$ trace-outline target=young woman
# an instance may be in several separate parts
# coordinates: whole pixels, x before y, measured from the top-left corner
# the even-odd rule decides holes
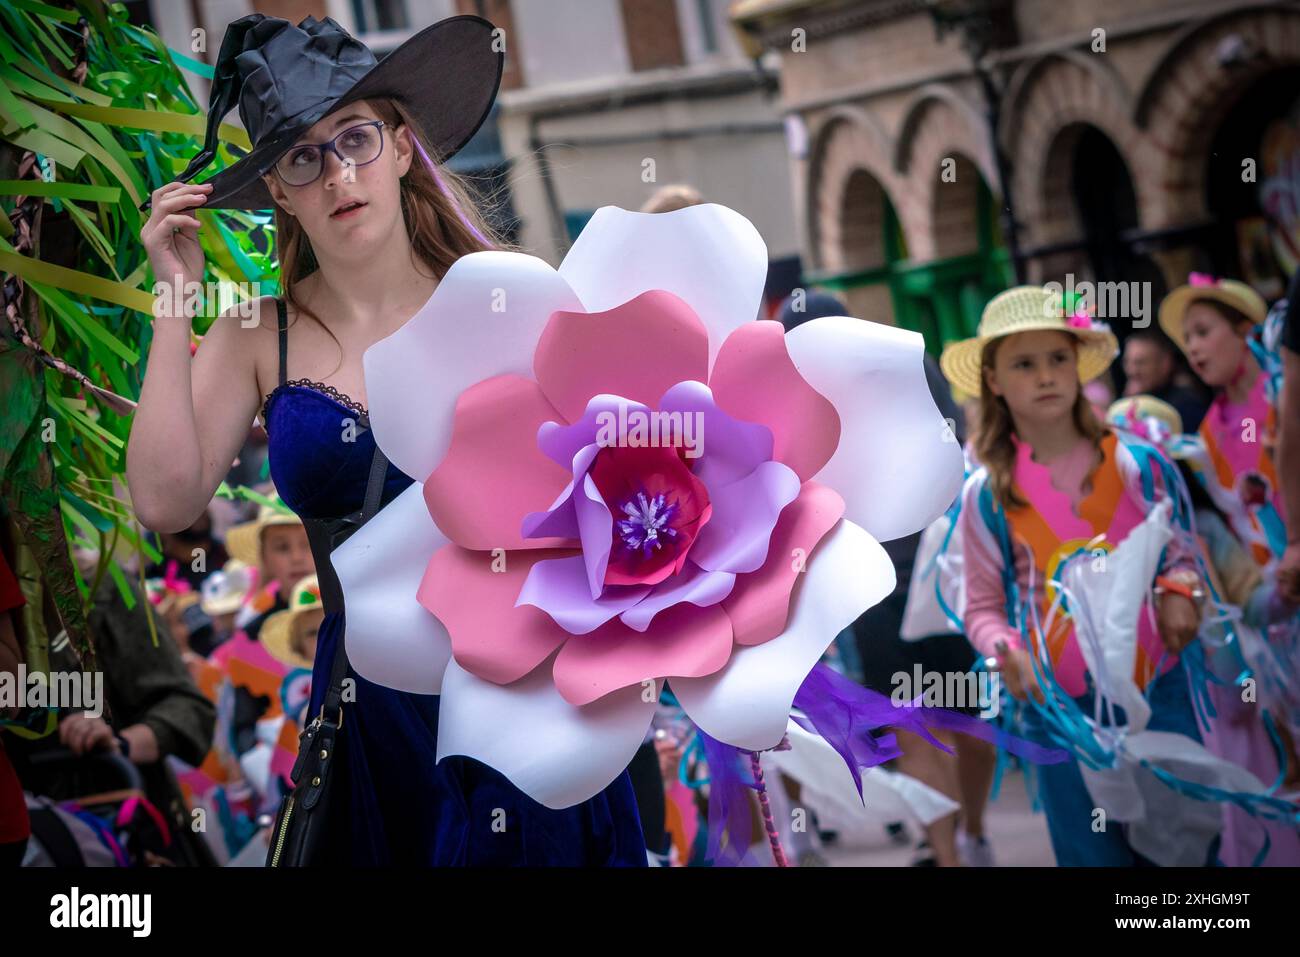
[[[253,319],[220,318],[190,361],[190,320],[161,298],[141,399],[128,450],[128,481],[138,516],[150,528],[181,528],[200,512],[229,468],[255,414],[267,425],[271,474],[282,499],[309,523],[354,514],[362,506],[376,449],[367,421],[362,356],[370,345],[394,332],[427,303],[447,269],[460,256],[490,247],[489,233],[451,174],[428,159],[421,141],[443,161],[467,141],[492,106],[503,63],[489,23],[476,17],[453,17],[422,31],[378,64],[371,52],[329,19],[298,24],[255,14],[230,24],[217,63],[208,141],[236,97],[255,149],[202,186],[173,182],[156,191],[142,237],[159,281],[198,281],[204,273],[193,208],[274,208],[284,299],[258,298]],[[487,766],[458,757],[435,764],[439,699],[382,688],[349,671],[356,699],[346,706],[327,832],[331,860],[356,864],[642,864],[647,858],[627,775],[589,802],[560,812],[542,808]],[[327,615],[319,630],[310,713],[320,710],[344,627],[338,600],[326,597]],[[383,504],[413,481],[391,464],[382,475]],[[323,595],[330,570],[327,547],[316,548]],[[212,155],[209,148],[179,179],[198,173]]]
[[[1063,690],[1091,715],[1093,690],[1068,617],[1047,618],[1054,596],[1043,586],[1061,559],[1104,536],[1105,548],[1120,542],[1144,517],[1151,504],[1141,493],[1142,462],[1095,418],[1081,385],[1104,372],[1118,351],[1112,332],[1080,316],[1064,316],[1058,293],[1024,285],[997,295],[984,310],[977,337],[948,345],[941,359],[946,377],[963,392],[981,396],[976,453],[981,465],[964,488],[960,519],[967,600],[964,624],[969,640],[982,655],[996,657],[1009,691],[1018,699],[1045,700],[1031,661],[1030,642],[1038,641],[1038,630],[1020,627],[1035,611],[1048,630],[1045,641],[1053,675]],[[1153,708],[1150,729],[1182,733],[1199,741],[1186,678],[1178,653],[1195,637],[1200,615],[1192,596],[1199,580],[1189,559],[1170,548],[1157,606],[1158,634],[1147,625],[1140,627],[1134,679],[1148,693]],[[1039,767],[1040,795],[1058,865],[1131,866],[1142,861],[1117,823],[1094,831],[1093,804],[1076,761]],[[1031,739],[1043,735],[1042,721],[1033,707],[1026,708],[1026,733]],[[1162,482],[1154,482],[1157,496],[1164,494]]]

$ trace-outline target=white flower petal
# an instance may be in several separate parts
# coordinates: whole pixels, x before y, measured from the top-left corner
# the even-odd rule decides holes
[[[503,774],[512,784],[541,804],[554,809],[570,807],[596,796],[622,773],[645,738],[656,705],[658,685],[652,696],[639,685],[622,689],[580,708],[569,704],[555,689],[550,660],[522,679],[504,687],[478,678],[451,661],[447,666],[440,705],[437,759],[460,754],[479,760]]]
[[[562,277],[543,260],[519,253],[488,251],[464,255],[451,266],[425,305],[396,332],[368,348],[363,359],[371,422],[378,445],[401,470],[418,481],[424,481],[442,459],[450,442],[456,398],[468,387],[499,374],[514,373],[532,378],[533,351],[547,321],[554,310],[583,311],[582,304]]]
[[[834,404],[841,418],[840,446],[814,479],[839,491],[846,503],[845,518],[867,529],[878,541],[889,541],[922,530],[952,503],[962,483],[964,467],[961,449],[930,395],[923,364],[924,342],[919,334],[874,322],[845,317],[826,317],[804,323],[789,332],[785,341],[796,368],[809,384]]]
[[[844,822],[855,833],[876,835],[890,821],[911,820],[928,825],[959,810],[959,804],[919,780],[879,767],[857,771],[862,790],[861,796],[844,760],[825,739],[790,720],[785,728],[790,750],[763,752],[761,764],[780,771],[801,784],[801,803],[815,809],[819,816]]]
[[[705,204],[662,213],[639,213],[608,205],[597,210],[564,258],[558,270],[590,313],[607,311],[651,289],[663,289],[678,296],[692,307],[709,332],[710,368],[724,338],[737,327],[758,318],[768,265],[766,244],[750,221],[733,210],[716,204]]]
[[[758,751],[772,748],[781,741],[796,691],[838,633],[865,611],[893,592],[897,579],[889,556],[867,531],[843,519],[820,542],[797,585],[785,633],[760,645],[736,648],[730,661],[720,672],[701,678],[672,677],[669,686],[695,724],[714,738],[742,749]]]
[[[438,694],[451,651],[450,638],[441,622],[418,602],[416,595],[430,556],[449,542],[433,522],[424,500],[422,483],[415,482],[330,554],[343,589],[345,606],[345,651],[356,672],[374,683],[412,693]]]

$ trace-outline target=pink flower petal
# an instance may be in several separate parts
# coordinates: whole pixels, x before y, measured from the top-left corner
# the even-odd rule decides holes
[[[514,602],[527,576],[538,561],[569,556],[569,551],[545,550],[517,551],[498,556],[449,544],[432,554],[416,595],[420,603],[440,620],[450,636],[453,656],[462,667],[485,680],[505,685],[530,673],[570,636],[544,612],[530,605],[515,607]]]
[[[652,289],[619,306],[602,313],[554,312],[543,332],[534,357],[534,373],[545,394],[568,423],[581,419],[590,398],[604,392],[647,404],[655,403],[673,385],[688,378],[704,382],[708,374],[708,342],[706,329],[689,305],[671,293]]]
[[[641,213],[607,205],[597,210],[567,253],[558,270],[589,312],[610,309],[650,289],[665,289],[685,300],[708,327],[712,358],[730,331],[753,320],[760,310],[768,268],[768,250],[757,228],[741,214],[717,204],[703,204],[663,213]]]
[[[573,705],[585,705],[621,688],[663,677],[683,676],[698,677],[714,673],[725,665],[732,651],[732,625],[719,605],[702,607],[683,603],[658,614],[645,633],[630,630],[620,622],[610,622],[588,635],[570,638],[557,655],[554,666],[555,684],[561,695]]]
[[[789,612],[791,594],[815,547],[842,516],[845,508],[843,500],[834,490],[815,482],[805,482],[798,497],[782,511],[771,538],[766,561],[755,573],[739,576],[731,593],[721,604],[732,621],[736,643],[743,645],[761,644],[784,632]]]
[[[773,432],[774,458],[794,470],[802,482],[812,478],[833,455],[839,443],[841,423],[835,406],[817,391],[799,374],[786,349],[782,324],[773,321],[763,320],[746,324],[731,333],[721,347],[708,384],[719,407],[735,417],[765,425]]]
[[[457,401],[451,444],[444,459],[424,483],[424,494],[432,518],[446,536],[461,547],[482,550],[563,547],[576,544],[564,539],[524,538],[521,533],[522,520],[528,513],[548,509],[570,480],[570,474],[538,450],[536,435],[541,424],[558,416],[536,383],[518,375],[502,375],[481,382],[464,391]]]
[[[710,523],[702,529],[691,553],[691,560],[705,569],[749,574],[761,567],[767,556],[772,532],[781,513],[801,492],[801,483],[792,469],[776,460],[760,464],[749,476],[715,491],[716,501]]]

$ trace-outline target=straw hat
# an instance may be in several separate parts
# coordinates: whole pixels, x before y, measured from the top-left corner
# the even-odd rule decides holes
[[[975,396],[981,395],[983,349],[993,339],[1023,332],[1042,330],[1067,332],[1079,339],[1078,370],[1080,382],[1085,383],[1105,372],[1118,353],[1118,342],[1108,326],[1080,312],[1070,316],[1065,316],[1061,293],[1040,286],[1017,286],[998,294],[985,306],[975,337],[950,343],[943,351],[940,361],[942,370],[950,382],[963,392]]]
[[[269,497],[275,503],[275,507],[264,504],[260,505],[256,520],[232,526],[228,531],[226,537],[226,548],[229,555],[249,566],[261,567],[261,533],[265,528],[275,525],[302,525],[301,519],[284,505],[278,495],[273,494]]]
[[[263,624],[259,634],[259,640],[269,655],[290,667],[311,669],[314,662],[295,650],[292,641],[296,624],[306,612],[323,608],[317,576],[313,575],[303,579],[295,586],[286,609],[269,616]]]
[[[1166,402],[1148,394],[1141,394],[1122,398],[1111,404],[1106,413],[1106,419],[1108,423],[1123,427],[1132,422],[1149,419],[1156,419],[1174,434],[1180,434],[1184,431],[1180,413],[1172,406]]]
[[[241,606],[253,584],[254,572],[250,566],[238,559],[231,559],[220,569],[213,572],[205,578],[200,587],[202,610],[211,617],[234,612]]]
[[[1265,320],[1268,310],[1265,300],[1249,284],[1231,279],[1218,279],[1203,273],[1190,273],[1188,283],[1175,289],[1162,301],[1159,311],[1159,323],[1169,337],[1184,351],[1183,328],[1186,310],[1190,304],[1197,300],[1213,300],[1236,309],[1258,325]]]
[[[1201,442],[1195,434],[1186,435],[1180,413],[1173,406],[1151,395],[1142,394],[1119,399],[1110,405],[1105,416],[1107,424],[1132,433],[1154,444],[1172,458],[1187,458],[1195,455],[1201,447]]]

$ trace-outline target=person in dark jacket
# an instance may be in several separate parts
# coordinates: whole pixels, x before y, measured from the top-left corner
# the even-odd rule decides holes
[[[84,702],[89,708],[62,709],[57,734],[25,744],[21,757],[13,748],[20,779],[31,780],[30,758],[39,751],[61,745],[77,756],[107,751],[126,757],[140,771],[146,797],[163,812],[174,832],[190,825],[175,778],[163,759],[174,756],[192,765],[199,765],[211,746],[216,716],[214,705],[198,690],[167,628],[130,575],[124,577],[134,602],[128,607],[111,576],[104,575],[87,619],[104,679],[92,683],[106,699]],[[81,671],[64,633],[51,642],[50,666],[53,673]],[[92,568],[94,559],[85,553],[78,555],[79,564]]]

